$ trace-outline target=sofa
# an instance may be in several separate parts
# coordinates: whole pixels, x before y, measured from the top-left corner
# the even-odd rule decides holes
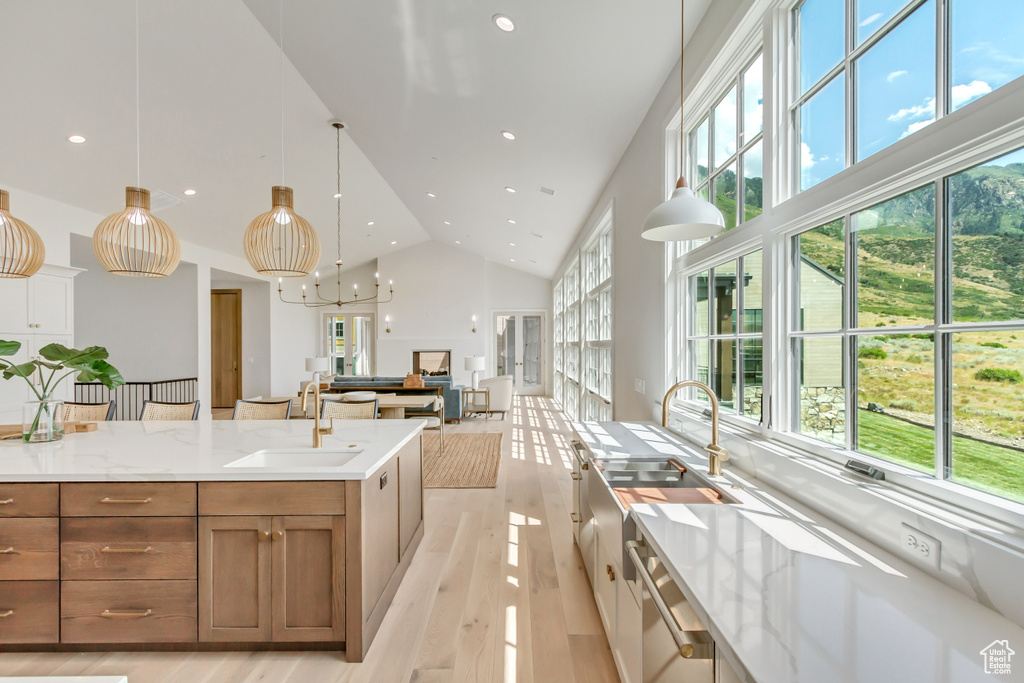
[[[330,383],[330,391],[337,392],[363,390],[371,390],[386,394],[402,387],[405,377],[381,376],[336,376]],[[460,421],[462,416],[462,395],[463,385],[455,385],[450,375],[425,376],[425,389],[406,388],[405,392],[414,392],[441,388],[444,402],[444,411],[445,419],[451,421]],[[407,415],[414,415],[416,411],[407,411]]]

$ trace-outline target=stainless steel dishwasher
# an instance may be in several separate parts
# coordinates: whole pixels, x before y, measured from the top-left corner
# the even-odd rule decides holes
[[[655,553],[642,541],[629,540],[624,544],[642,585],[642,677],[643,683],[713,683],[715,679],[715,659],[714,644],[705,628]]]

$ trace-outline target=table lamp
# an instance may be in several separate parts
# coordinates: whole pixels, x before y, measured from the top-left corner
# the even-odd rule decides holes
[[[472,388],[475,390],[479,388],[479,373],[485,369],[485,357],[481,356],[467,356],[465,359],[465,365],[464,366],[466,371],[472,371]]]
[[[325,374],[330,371],[330,359],[326,357],[307,357],[305,360],[305,367],[307,372],[313,373],[312,380],[318,384],[322,373]]]

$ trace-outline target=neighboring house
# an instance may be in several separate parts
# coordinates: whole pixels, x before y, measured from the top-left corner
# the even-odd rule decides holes
[[[1011,673],[1011,659],[1015,652],[1010,648],[1007,640],[996,640],[980,651],[980,653],[984,658],[984,670],[986,674],[1007,674]]]
[[[809,330],[840,329],[842,325],[844,286],[844,280],[806,256],[801,256],[800,279],[800,294],[801,308],[798,314],[805,322],[804,328]],[[805,343],[803,351],[803,373],[801,384],[806,387],[839,387],[844,386],[842,354],[842,338],[818,338],[812,343]]]

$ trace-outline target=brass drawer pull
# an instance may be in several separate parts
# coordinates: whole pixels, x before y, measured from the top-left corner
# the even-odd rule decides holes
[[[14,547],[8,547],[8,548],[0,550],[0,554],[15,554],[16,551],[15,551]]]
[[[613,569],[611,565],[609,564],[607,565],[606,566],[606,571],[608,575],[609,579],[612,583],[615,579],[615,574]]]
[[[577,513],[573,512],[569,514],[572,522],[576,523],[580,522],[580,515]]]
[[[269,539],[271,534],[267,531],[262,531],[258,532],[258,540],[261,541],[265,541]]]
[[[14,615],[14,610],[7,610],[4,612],[0,613],[0,618],[6,618]]]
[[[10,498],[5,500],[0,500],[0,505],[9,505],[14,503],[14,498]]]
[[[581,475],[575,472],[571,472],[571,479],[575,481],[578,481],[582,479]]]
[[[272,532],[271,537],[272,541],[278,541],[282,539],[284,535],[285,534],[281,531],[276,531]]]
[[[148,609],[143,612],[141,611],[123,611],[125,612],[112,611],[108,609],[103,611],[99,616],[103,618],[112,619],[136,619],[148,617],[153,613],[152,609]]]
[[[147,504],[151,502],[153,498],[139,499],[113,499],[106,497],[98,501],[102,504]]]
[[[584,462],[581,466],[581,470],[589,470],[589,462]]]
[[[130,554],[135,553],[142,554],[151,552],[153,549],[150,545],[145,548],[117,548],[103,547],[100,552],[103,553],[121,553]]]

